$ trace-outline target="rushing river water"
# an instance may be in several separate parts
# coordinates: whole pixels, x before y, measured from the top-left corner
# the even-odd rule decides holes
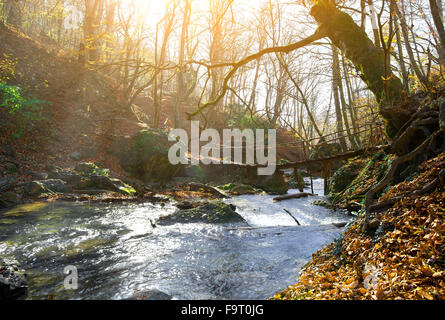
[[[344,214],[332,212],[321,207],[313,206],[312,202],[323,197],[296,199],[273,203],[272,196],[264,195],[245,195],[226,200],[237,206],[237,212],[243,216],[250,227],[243,224],[177,224],[152,228],[150,221],[175,210],[174,205],[133,204],[37,203],[17,207],[0,213],[0,258],[18,261],[28,274],[30,289],[28,299],[127,299],[142,291],[159,290],[170,295],[175,299],[266,299],[279,290],[296,282],[298,271],[310,258],[312,253],[339,237],[344,230],[333,226],[333,222],[351,221]],[[64,268],[69,265],[78,267],[79,290],[64,290]],[[315,182],[315,192],[321,194],[322,181]],[[288,209],[301,224],[300,227],[282,208]]]

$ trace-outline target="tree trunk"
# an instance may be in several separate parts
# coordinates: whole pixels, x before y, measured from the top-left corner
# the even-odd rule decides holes
[[[373,4],[372,0],[368,0],[367,2],[368,2],[370,18],[373,31],[374,38],[374,42],[377,47],[381,47],[380,44],[380,35],[377,23],[377,15],[375,11],[375,8]]]
[[[358,130],[358,123],[356,115],[354,111],[354,101],[351,88],[350,80],[348,74],[348,70],[344,55],[342,55],[342,65],[344,74],[344,78],[346,86],[346,89],[348,97],[348,103],[347,105],[349,114],[351,119],[351,123],[354,134],[353,137],[358,148],[360,146],[360,142]]]
[[[408,28],[404,15],[401,11],[400,13],[399,7],[395,0],[391,0],[391,3],[397,16],[399,17],[400,21],[401,29],[405,44],[406,50],[408,54],[410,61],[410,62],[417,77],[425,86],[428,86],[428,81],[425,77],[424,73],[423,72],[418,65],[414,56],[414,54],[410,44]]]
[[[445,32],[443,23],[443,19],[441,15],[442,8],[438,6],[438,4],[436,0],[429,0],[431,13],[439,36],[440,42],[440,47],[442,63],[445,64]]]
[[[86,55],[87,61],[97,61],[99,58],[99,49],[97,46],[97,29],[100,24],[100,19],[102,15],[103,6],[103,2],[99,0],[85,0],[84,37],[85,41]]]
[[[333,60],[332,71],[333,75],[332,84],[334,96],[334,100],[336,113],[336,127],[339,140],[342,151],[345,152],[347,151],[347,147],[346,140],[344,136],[343,121],[343,117],[342,108],[340,103],[339,92],[340,72],[339,72],[338,49],[334,46],[332,46]]]
[[[401,38],[399,25],[397,19],[394,19],[394,27],[396,31],[396,37],[398,52],[398,56],[397,56],[402,76],[403,82],[404,87],[406,92],[409,93],[409,80],[408,75],[405,64],[403,54],[403,48]]]
[[[175,128],[182,128],[182,112],[185,95],[186,90],[184,80],[184,69],[185,51],[187,32],[189,26],[191,11],[191,1],[187,0],[185,3],[183,19],[180,42],[178,56],[179,69],[177,74],[176,93],[176,100],[174,110],[174,122]]]
[[[319,25],[319,30],[328,36],[335,46],[339,48],[345,55],[355,66],[360,73],[361,78],[366,82],[370,90],[373,92],[380,107],[380,113],[387,122],[388,136],[393,137],[396,133],[411,116],[411,110],[404,110],[398,107],[403,100],[404,96],[404,91],[402,81],[392,73],[385,79],[385,56],[383,50],[379,48],[370,40],[365,31],[358,26],[349,15],[337,9],[331,0],[319,0],[312,8],[310,13],[315,19]]]
[[[22,17],[21,10],[19,6],[19,0],[8,0],[6,3],[7,13],[8,11],[7,18],[7,22],[12,26],[19,29],[21,27],[22,23]]]

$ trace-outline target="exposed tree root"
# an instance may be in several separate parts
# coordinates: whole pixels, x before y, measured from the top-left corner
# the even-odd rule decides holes
[[[367,193],[365,197],[365,208],[366,212],[365,221],[365,228],[368,228],[368,224],[370,220],[371,213],[372,211],[370,209],[373,204],[374,200],[376,194],[381,191],[384,187],[391,183],[398,168],[398,166],[402,164],[412,160],[424,151],[434,140],[441,132],[440,131],[436,131],[426,139],[417,148],[410,152],[406,154],[395,159],[391,164],[390,168],[383,179],[370,190]]]
[[[394,152],[400,155],[406,154],[410,147],[410,143],[420,131],[425,139],[431,135],[431,131],[428,127],[435,127],[434,130],[436,130],[438,122],[437,121],[438,113],[434,111],[430,111],[419,115],[417,119],[412,122],[394,141],[392,145],[392,148]]]
[[[441,170],[438,177],[428,184],[419,190],[417,190],[408,194],[402,196],[398,196],[376,204],[372,205],[368,209],[370,213],[385,209],[386,209],[392,206],[396,203],[404,198],[420,195],[422,195],[434,189],[439,183],[443,183],[443,182],[445,178],[445,170]]]

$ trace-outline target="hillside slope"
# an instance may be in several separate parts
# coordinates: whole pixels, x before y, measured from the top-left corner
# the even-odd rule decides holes
[[[419,168],[419,173],[394,186],[378,200],[382,201],[402,195],[402,199],[390,208],[377,214],[376,231],[372,236],[362,233],[363,218],[358,219],[345,233],[344,237],[316,252],[306,267],[301,271],[298,283],[275,295],[274,299],[397,299],[418,299],[441,300],[445,298],[445,152],[422,164]],[[422,195],[409,195],[414,191],[418,190],[428,185],[434,186],[429,192]]]

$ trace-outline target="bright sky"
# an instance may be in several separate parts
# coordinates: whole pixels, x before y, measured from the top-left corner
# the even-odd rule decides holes
[[[130,3],[134,1],[138,4],[138,6],[141,10],[141,14],[148,11],[148,15],[157,19],[161,18],[164,14],[166,6],[170,0],[121,0],[121,1]],[[262,3],[268,2],[268,0],[234,0],[234,4],[237,8],[242,9],[243,13],[248,12],[249,9],[251,9],[260,7]],[[192,8],[194,12],[207,9],[211,0],[193,0],[192,4]]]

